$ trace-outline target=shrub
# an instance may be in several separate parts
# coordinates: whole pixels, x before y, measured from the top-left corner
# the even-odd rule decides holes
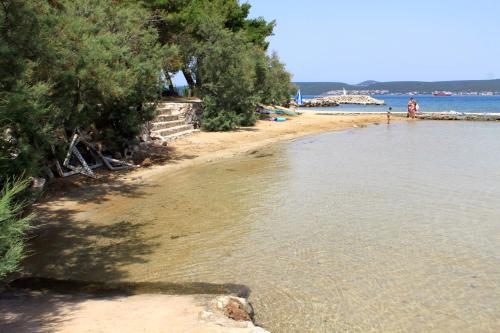
[[[259,60],[257,60],[257,82],[256,86],[258,90],[260,101],[265,104],[284,105],[290,101],[290,97],[295,93],[296,87],[291,82],[291,74],[286,70],[285,65],[281,63],[277,54],[273,53],[271,56],[261,55]]]
[[[240,36],[226,31],[219,31],[214,33],[209,43],[204,43],[198,59],[197,69],[201,83],[201,92],[204,103],[204,110],[202,128],[210,131],[229,130],[239,126],[251,126],[256,122],[255,109],[258,98],[255,89],[255,63],[251,46]]]
[[[3,279],[7,274],[16,270],[19,263],[24,257],[25,239],[25,233],[30,227],[30,223],[34,215],[23,216],[25,206],[19,199],[20,194],[25,190],[29,183],[28,181],[15,180],[11,182],[7,181],[3,186],[0,196],[0,279]]]
[[[40,175],[53,158],[53,151],[60,152],[66,149],[71,134],[75,128],[94,130],[95,136],[107,150],[123,149],[136,138],[143,124],[154,117],[154,103],[159,97],[158,72],[176,52],[176,47],[158,45],[158,30],[149,24],[150,12],[143,8],[141,3],[106,0],[58,1],[32,0],[6,0],[0,11],[0,174],[13,176],[23,174],[30,176]]]

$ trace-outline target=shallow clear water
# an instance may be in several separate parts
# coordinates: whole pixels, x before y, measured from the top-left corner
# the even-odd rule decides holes
[[[419,96],[413,96],[419,103],[421,112],[447,112],[451,111],[469,113],[500,113],[500,96],[440,96],[423,95]],[[357,105],[343,105],[336,107],[314,108],[304,108],[305,111],[311,109],[325,111],[350,112],[386,112],[388,107],[392,107],[394,112],[406,112],[409,96],[375,95],[373,97],[378,99],[385,100],[386,106],[379,106],[369,105],[365,106]]]
[[[190,168],[165,177],[158,177],[138,195],[128,194],[100,205],[79,217],[85,224],[99,222],[114,231],[104,235],[99,230],[59,233],[46,242],[44,257],[52,262],[34,269],[34,273],[91,280],[112,280],[229,283],[245,284],[252,289],[251,298],[257,313],[257,321],[273,332],[499,332],[500,325],[500,125],[495,123],[463,122],[402,122],[309,137],[240,159]],[[92,241],[81,241],[82,236]]]

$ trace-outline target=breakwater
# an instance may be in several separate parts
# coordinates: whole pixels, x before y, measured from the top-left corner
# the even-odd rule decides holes
[[[438,120],[461,121],[500,121],[500,113],[480,114],[482,113],[461,113],[439,112],[426,112],[422,113],[417,113],[415,118],[422,120]],[[382,111],[324,111],[312,110],[310,113],[323,116],[349,116],[384,115],[388,113],[386,111],[380,112]],[[407,112],[391,112],[391,117],[406,118],[407,116]]]
[[[466,113],[453,113],[445,112],[443,113],[429,112],[427,113],[421,113],[416,115],[417,119],[430,120],[455,120],[478,121],[500,121],[500,113],[490,114]]]
[[[379,100],[367,95],[343,95],[339,96],[332,96],[322,97],[310,99],[304,99],[302,107],[327,107],[338,106],[342,104],[372,105],[385,105],[385,102],[383,100]]]

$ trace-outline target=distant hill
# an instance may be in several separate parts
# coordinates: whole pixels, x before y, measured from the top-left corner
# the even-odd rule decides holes
[[[339,82],[295,82],[296,85],[299,86],[303,95],[319,95],[334,90],[341,90],[344,88],[347,90],[387,90],[391,93],[406,93],[410,92],[429,93],[436,91],[466,92],[485,91],[500,92],[500,78],[493,80],[473,80],[451,81],[426,82],[418,81],[402,81],[388,82],[366,81],[356,85],[352,85]]]
[[[357,84],[357,86],[363,87],[367,87],[378,83],[380,82],[372,80],[368,80]]]

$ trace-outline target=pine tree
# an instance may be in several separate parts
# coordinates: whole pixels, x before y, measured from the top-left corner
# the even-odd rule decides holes
[[[30,227],[30,223],[34,215],[23,216],[24,205],[18,201],[19,194],[26,189],[28,182],[17,180],[13,182],[6,182],[4,187],[0,194],[0,280],[4,278],[7,274],[16,270],[19,263],[24,258],[25,234]]]
[[[43,173],[43,169],[56,157],[53,152],[64,151],[73,129],[92,130],[106,149],[113,150],[121,149],[135,140],[143,124],[154,117],[154,103],[159,97],[159,86],[158,77],[160,69],[175,56],[177,48],[159,44],[157,31],[150,21],[150,12],[138,3],[119,2],[108,0],[56,1],[36,0],[30,1],[6,0],[0,10],[0,182],[8,176],[23,173],[28,176]]]

